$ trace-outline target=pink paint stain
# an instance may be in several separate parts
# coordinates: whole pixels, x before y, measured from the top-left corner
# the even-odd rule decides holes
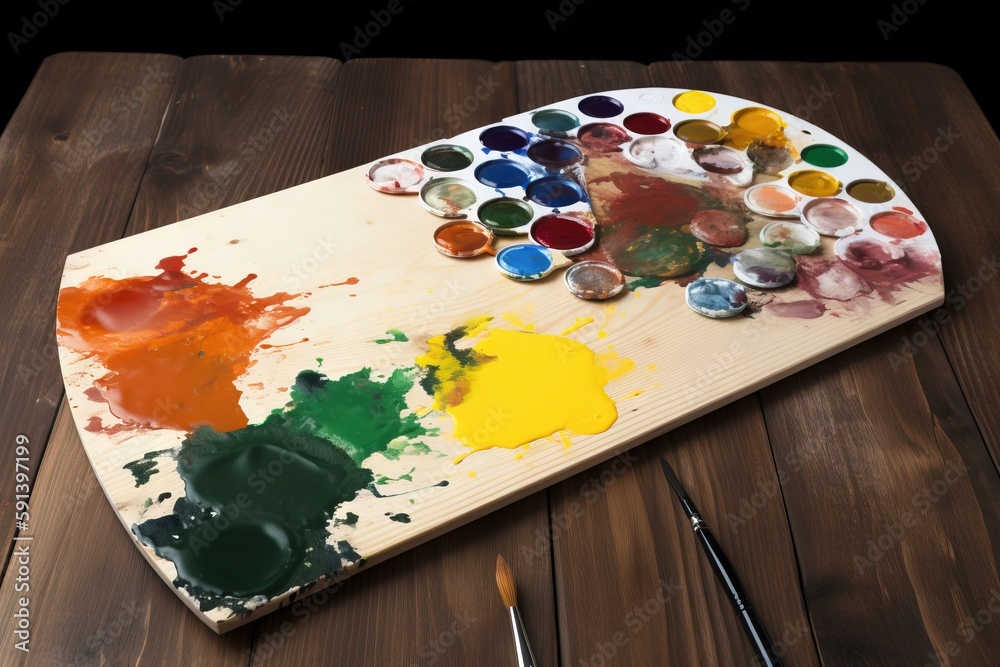
[[[764,307],[769,312],[780,317],[803,319],[813,319],[821,317],[827,309],[824,303],[818,300],[807,299],[798,301],[779,303],[770,303]]]

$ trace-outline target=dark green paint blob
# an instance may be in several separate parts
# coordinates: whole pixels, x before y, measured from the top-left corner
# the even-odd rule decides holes
[[[660,286],[666,279],[655,277],[647,277],[645,278],[640,278],[632,280],[627,283],[627,289],[630,291],[634,291],[639,288],[654,288]]]
[[[396,522],[408,524],[412,521],[409,515],[404,513],[397,513],[388,515],[391,520]]]
[[[357,524],[359,517],[358,515],[352,512],[347,512],[346,518],[340,521],[341,524],[349,526],[354,526]]]
[[[375,484],[383,485],[391,482],[400,481],[404,481],[413,482],[412,474],[415,470],[415,467],[410,469],[407,473],[403,474],[396,478],[392,478],[384,475],[375,480]]]
[[[449,331],[443,335],[443,342],[450,355],[455,358],[463,369],[484,364],[496,358],[491,356],[482,354],[471,347],[463,349],[459,349],[456,344],[468,335],[478,324],[474,323],[469,325],[461,326]],[[429,395],[434,396],[441,385],[452,378],[441,377],[440,367],[436,365],[427,365],[423,367],[426,372],[420,381],[420,385]],[[494,318],[490,317],[485,320],[490,321]]]
[[[377,339],[373,342],[377,344],[385,344],[393,342],[406,342],[409,340],[405,333],[397,329],[390,329],[386,331],[387,338]]]
[[[137,488],[147,483],[152,475],[158,473],[157,463],[156,458],[166,454],[175,453],[173,449],[148,452],[140,459],[124,464],[123,469],[129,470],[135,479],[135,487]]]
[[[318,367],[322,367],[323,362],[323,358],[316,358],[316,360]]]
[[[147,509],[153,505],[153,501],[151,497],[149,497],[143,502],[143,506],[144,510]]]

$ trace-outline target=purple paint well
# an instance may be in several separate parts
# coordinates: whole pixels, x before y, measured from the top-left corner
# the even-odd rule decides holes
[[[580,149],[574,144],[558,139],[549,139],[535,143],[528,148],[527,155],[531,160],[544,167],[551,169],[561,169],[580,162],[584,159]]]
[[[584,98],[579,102],[578,107],[581,112],[589,116],[596,118],[610,118],[619,115],[624,111],[624,107],[623,103],[615,98],[604,95],[594,95]]]
[[[530,135],[525,131],[519,128],[512,126],[505,126],[501,125],[488,128],[481,133],[479,138],[481,143],[488,149],[497,151],[506,152],[516,151],[524,148],[529,143]]]
[[[577,134],[577,139],[584,147],[597,152],[607,152],[620,151],[622,145],[633,139],[622,127],[609,123],[593,123],[581,127]]]

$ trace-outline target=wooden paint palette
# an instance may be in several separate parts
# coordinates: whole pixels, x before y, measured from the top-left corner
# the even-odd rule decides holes
[[[274,194],[72,255],[66,261],[58,312],[60,355],[68,398],[89,459],[115,510],[149,563],[199,617],[218,633],[231,629],[606,459],[941,304],[944,296],[939,254],[929,227],[903,192],[872,163],[835,136],[783,112],[731,96],[650,87],[582,96]],[[597,263],[628,286],[569,290],[561,268],[534,282],[513,280],[500,273],[490,253],[457,259],[436,251],[433,233],[449,218],[478,220],[494,233],[496,250],[530,241],[533,222],[551,215],[570,215],[596,230],[596,242],[566,260]],[[794,273],[785,287],[730,289],[717,309],[713,284],[685,290],[697,276],[734,280],[734,266],[757,285],[777,284]]]

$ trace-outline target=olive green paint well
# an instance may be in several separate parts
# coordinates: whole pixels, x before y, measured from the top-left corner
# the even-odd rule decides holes
[[[498,235],[514,235],[516,229],[526,226],[534,216],[534,211],[530,204],[522,200],[511,198],[497,198],[484,203],[478,210],[479,221]]]

